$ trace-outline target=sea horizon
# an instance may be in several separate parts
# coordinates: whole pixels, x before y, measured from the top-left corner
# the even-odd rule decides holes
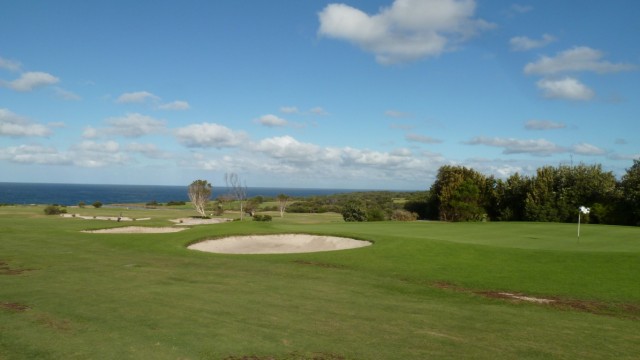
[[[88,204],[98,201],[104,204],[135,203],[146,203],[153,202],[164,203],[172,201],[188,201],[187,185],[150,185],[128,184],[99,184],[65,183],[13,182],[0,182],[0,204],[45,204],[76,205],[81,202]],[[274,197],[280,194],[296,197],[323,196],[342,193],[376,191],[409,192],[421,190],[361,189],[325,188],[264,187],[247,187],[247,198],[259,196],[268,197]],[[214,187],[212,193],[212,199],[229,193],[229,187]]]

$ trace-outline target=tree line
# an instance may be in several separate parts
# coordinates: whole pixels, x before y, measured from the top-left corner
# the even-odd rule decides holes
[[[535,175],[525,176],[516,173],[504,180],[484,175],[473,169],[460,166],[444,166],[439,169],[435,181],[429,191],[416,195],[404,204],[406,210],[416,212],[420,218],[448,221],[480,221],[484,220],[505,221],[577,222],[577,213],[580,206],[590,207],[591,211],[586,220],[593,223],[640,226],[640,159],[635,161],[619,181],[612,172],[603,171],[601,165],[547,166],[537,169]]]

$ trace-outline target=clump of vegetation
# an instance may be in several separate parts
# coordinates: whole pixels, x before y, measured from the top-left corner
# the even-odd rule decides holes
[[[367,216],[366,212],[361,205],[355,202],[348,202],[344,207],[341,213],[345,222],[362,222],[367,221]]]
[[[271,216],[266,214],[265,215],[255,214],[257,215],[253,215],[253,220],[256,221],[267,222],[272,221],[272,217]]]
[[[394,210],[391,216],[391,220],[398,221],[416,221],[418,217],[418,214],[402,209],[397,209],[395,210]]]
[[[95,208],[99,208],[103,206],[103,205],[100,201],[96,201],[91,205]]]
[[[184,201],[170,201],[165,205],[170,206],[181,206],[186,205],[186,202]]]
[[[404,209],[418,213],[420,218],[448,221],[524,221],[547,222],[577,222],[578,207],[584,206],[592,208],[591,216],[583,220],[594,223],[625,225],[640,225],[640,159],[637,159],[618,182],[613,173],[604,171],[601,165],[561,165],[557,167],[549,166],[539,167],[533,176],[524,176],[516,173],[504,180],[484,175],[473,169],[460,166],[442,166],[439,170],[435,181],[429,190],[421,197],[410,199],[405,203]]]
[[[55,205],[50,205],[44,208],[44,213],[47,215],[57,215],[67,213],[67,210],[63,207],[53,204]]]

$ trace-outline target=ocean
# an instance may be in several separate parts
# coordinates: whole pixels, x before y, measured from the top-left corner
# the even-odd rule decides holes
[[[146,203],[154,201],[161,203],[172,201],[188,201],[187,186],[132,185],[69,184],[37,183],[14,183],[0,182],[0,204],[45,204],[76,205],[80,202],[91,204],[98,201],[104,204],[135,203]],[[342,189],[291,188],[247,187],[247,197],[263,196],[268,197],[274,197],[282,193],[292,197],[303,197],[327,195],[368,190]],[[228,189],[213,187],[212,199],[229,193]]]

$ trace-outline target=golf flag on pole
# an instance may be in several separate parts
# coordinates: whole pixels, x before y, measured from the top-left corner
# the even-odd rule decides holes
[[[590,210],[591,209],[584,206],[580,206],[579,209],[578,234],[578,241],[580,237],[580,228],[581,218],[581,214],[589,214]]]

